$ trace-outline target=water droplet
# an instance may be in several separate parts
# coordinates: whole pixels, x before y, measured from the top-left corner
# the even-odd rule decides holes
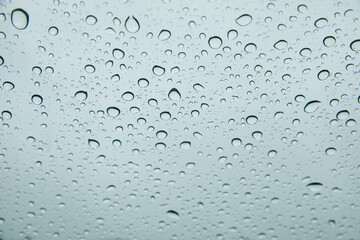
[[[336,116],[338,120],[344,120],[349,117],[350,114],[349,113],[347,110],[341,110],[343,111],[339,111]]]
[[[164,29],[162,30],[161,30],[158,36],[158,39],[162,41],[168,40],[171,36],[171,32],[168,30]]]
[[[339,100],[337,99],[332,99],[330,102],[330,106],[334,107],[335,106],[339,103]]]
[[[252,133],[253,138],[257,140],[260,140],[261,139],[263,135],[262,132],[258,131],[256,131]]]
[[[0,56],[0,65],[1,67],[4,63],[4,60],[2,56]]]
[[[12,113],[9,111],[3,111],[1,115],[2,115],[3,118],[8,120],[12,118]]]
[[[212,36],[214,37],[209,38],[208,43],[211,48],[216,49],[220,48],[223,42],[221,38],[217,36]]]
[[[351,42],[350,46],[351,50],[355,51],[356,52],[360,51],[360,39],[356,39],[358,40],[353,40],[355,41]]]
[[[303,57],[309,57],[311,55],[312,51],[310,48],[305,48],[301,49],[299,54]]]
[[[22,9],[18,8],[16,9],[14,9],[11,13],[11,21],[14,27],[20,30],[21,30],[25,29],[28,25],[29,21],[29,16],[27,12]]]
[[[75,96],[76,99],[80,101],[83,101],[87,99],[88,95],[86,91],[77,91],[74,96]]]
[[[115,107],[111,107],[107,108],[107,114],[112,117],[117,117],[120,113],[121,112],[120,109],[119,109]]]
[[[277,41],[274,45],[274,48],[278,50],[282,50],[286,48],[288,46],[288,42],[285,40],[281,40]]]
[[[97,18],[96,17],[92,15],[88,15],[86,18],[86,20],[85,20],[87,24],[92,25],[96,24],[97,22]]]
[[[125,21],[125,27],[127,31],[131,33],[135,33],[139,31],[140,27],[140,25],[137,19],[134,16],[130,17],[129,15]]]
[[[234,40],[238,35],[238,32],[234,29],[230,30],[229,30],[227,34],[227,38],[230,40]]]
[[[330,75],[330,72],[328,70],[324,69],[325,70],[321,70],[318,74],[317,76],[319,80],[323,81],[327,79]]]
[[[308,7],[306,5],[302,4],[298,6],[297,9],[300,13],[305,13],[308,9]]]
[[[268,157],[273,158],[277,155],[277,151],[273,150],[270,150],[268,153]]]
[[[252,115],[251,115],[246,118],[246,122],[250,125],[251,125],[255,124],[258,120],[258,118],[256,116]]]
[[[161,142],[157,143],[156,142],[155,147],[159,150],[164,150],[166,148],[166,144]]]
[[[88,144],[91,148],[95,149],[99,147],[100,145],[100,144],[97,140],[93,139],[88,139]]]
[[[310,183],[305,186],[312,192],[320,192],[322,190],[323,186],[324,185],[318,182],[312,182],[314,183]]]
[[[123,58],[124,58],[125,54],[125,52],[123,50],[116,48],[114,50],[113,48],[112,54],[115,59],[119,60]]]
[[[166,131],[161,130],[157,132],[156,135],[158,139],[163,139],[167,137],[168,135]]]
[[[126,91],[128,92],[123,93],[123,95],[121,96],[123,100],[128,101],[130,101],[134,99],[134,94],[132,92]]]
[[[328,155],[332,155],[336,154],[337,151],[336,148],[330,147],[331,148],[327,148],[325,151],[326,154]]]
[[[177,212],[173,210],[169,210],[168,212],[167,210],[167,216],[170,218],[175,219],[179,219],[180,218],[178,213]]]
[[[190,162],[186,164],[186,167],[189,169],[191,169],[195,167],[195,163],[194,162]]]
[[[116,82],[120,81],[120,75],[119,74],[115,74],[111,76],[111,81]]]
[[[39,95],[34,95],[31,97],[31,101],[35,104],[38,105],[42,104],[43,100],[43,98]]]
[[[336,41],[335,37],[331,36],[328,36],[324,38],[323,42],[324,46],[329,47],[331,47],[335,45]]]
[[[328,23],[328,20],[325,18],[320,18],[316,20],[314,24],[317,28],[321,28],[325,27]]]
[[[183,149],[188,150],[191,148],[191,142],[187,141],[184,141],[180,143],[180,147]]]
[[[174,101],[177,101],[181,99],[181,95],[179,91],[175,88],[173,88],[169,91],[168,96],[169,98]]]
[[[112,141],[112,145],[115,147],[119,147],[123,144],[122,143],[119,139],[115,139]]]
[[[87,73],[94,73],[95,71],[95,67],[92,65],[89,64],[84,67],[84,68]]]
[[[42,69],[40,67],[36,66],[32,68],[32,72],[37,75],[40,75],[42,73]]]
[[[106,187],[106,191],[112,191],[116,190],[116,187],[114,185],[110,185]]]
[[[316,111],[319,107],[321,103],[321,102],[317,100],[314,100],[309,102],[305,105],[304,110],[307,113],[312,113]]]
[[[238,147],[242,144],[242,140],[239,138],[233,138],[231,142],[231,143],[234,147]]]
[[[244,14],[240,16],[235,20],[237,24],[241,25],[239,26],[244,26],[249,25],[252,21],[252,16],[248,14]]]
[[[138,81],[138,86],[142,88],[147,88],[145,87],[149,86],[149,81],[148,80],[144,78],[140,78]]]
[[[347,120],[345,125],[348,127],[351,127],[355,125],[356,125],[356,121],[353,119],[349,119],[348,122]]]
[[[2,83],[4,89],[9,91],[15,88],[15,86],[12,82],[6,81],[4,83],[3,81],[3,85]]]
[[[156,65],[152,68],[152,72],[157,76],[162,76],[165,72],[165,68],[164,68],[160,66]]]
[[[245,52],[250,53],[252,53],[256,51],[257,50],[257,46],[253,43],[251,43],[247,44],[244,48]]]
[[[57,27],[53,26],[49,28],[48,31],[50,35],[55,36],[57,35],[59,31]]]
[[[168,112],[164,112],[160,113],[160,118],[164,120],[169,120],[171,118],[171,114]]]

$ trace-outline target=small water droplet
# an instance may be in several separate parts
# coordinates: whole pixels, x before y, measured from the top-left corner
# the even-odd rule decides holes
[[[2,83],[4,89],[9,91],[15,88],[15,86],[12,82],[6,81],[4,83],[3,81],[3,85]]]
[[[169,120],[171,118],[171,114],[170,113],[165,111],[165,112],[160,113],[160,118],[163,120]]]
[[[3,111],[1,115],[2,115],[3,118],[8,120],[12,118],[12,113],[9,111]]]
[[[31,98],[31,100],[34,104],[38,105],[42,104],[43,100],[43,98],[39,95],[35,95],[37,94],[33,95]]]
[[[252,115],[251,115],[246,118],[246,122],[250,125],[251,125],[255,124],[258,120],[258,118],[256,116]]]
[[[129,15],[125,21],[125,26],[126,30],[130,33],[135,33],[139,31],[140,29],[140,25],[137,19],[134,16],[130,17]]]
[[[157,76],[162,76],[165,72],[165,68],[164,68],[160,66],[156,65],[152,68],[153,73]]]
[[[227,34],[227,38],[230,40],[234,40],[236,37],[237,39],[238,33],[235,29],[231,29],[233,30],[229,30]]]
[[[178,212],[177,212],[173,210],[169,210],[168,212],[167,210],[167,216],[170,218],[175,219],[175,220],[180,218]]]
[[[140,78],[138,81],[138,86],[142,88],[147,88],[145,87],[149,86],[149,81],[148,80],[144,78]]]
[[[183,149],[188,150],[191,148],[191,142],[187,141],[184,141],[180,143],[180,147]]]
[[[100,144],[97,140],[93,139],[88,139],[88,144],[91,148],[95,149],[99,147],[100,145]]]
[[[325,27],[328,23],[328,20],[325,18],[320,18],[316,20],[314,24],[317,28],[321,28]]]
[[[309,57],[311,55],[312,51],[310,48],[305,48],[301,49],[299,54],[303,57]]]
[[[214,37],[209,38],[208,43],[211,48],[216,49],[220,48],[223,42],[221,38],[217,36],[212,36]]]
[[[314,100],[309,102],[305,105],[304,110],[307,113],[312,113],[316,111],[319,107],[321,103],[321,102],[317,100]]]
[[[57,27],[53,26],[49,28],[48,31],[50,35],[55,36],[57,35],[59,31]]]
[[[248,53],[252,53],[256,51],[257,50],[257,46],[253,43],[249,43],[245,45],[244,50],[244,51]]]
[[[120,109],[119,109],[116,107],[111,107],[107,108],[107,114],[112,117],[117,117],[120,113],[121,112]]]
[[[323,42],[324,46],[329,47],[331,47],[335,45],[336,41],[335,37],[331,36],[328,36],[324,38]]]
[[[195,167],[195,163],[193,162],[189,162],[186,164],[186,168],[191,169]]]
[[[288,46],[288,42],[285,40],[281,40],[277,41],[274,45],[274,48],[278,50],[282,50],[286,48]]]
[[[97,22],[97,18],[96,17],[92,15],[88,15],[86,18],[86,20],[85,20],[87,24],[92,25],[96,24]]]
[[[234,138],[231,140],[231,144],[235,147],[239,147],[242,143],[242,140],[239,138]]]
[[[171,36],[171,32],[168,30],[165,29],[161,30],[158,36],[158,39],[162,41],[164,41],[168,40]]]
[[[248,14],[244,14],[240,16],[235,20],[237,24],[239,24],[241,26],[245,26],[249,25],[252,21],[252,16]]]
[[[332,155],[336,154],[337,151],[336,148],[330,147],[331,148],[327,148],[325,151],[326,154],[328,155]]]
[[[360,50],[360,39],[356,39],[358,40],[353,40],[355,41],[351,42],[350,46],[351,50],[356,51],[354,52],[359,52]]]
[[[124,93],[123,94],[121,97],[122,99],[126,101],[130,101],[134,99],[134,94],[131,92],[128,91]]]
[[[177,101],[181,99],[181,95],[179,91],[175,88],[173,88],[169,91],[168,95],[169,99],[174,100],[172,101]]]
[[[125,54],[125,52],[123,50],[116,48],[114,50],[113,48],[112,54],[115,59],[119,60],[123,58],[124,58]]]
[[[163,139],[167,137],[168,135],[166,131],[161,130],[157,132],[156,135],[158,139]]]
[[[330,72],[328,70],[324,69],[325,70],[321,70],[318,74],[317,76],[319,80],[323,81],[327,79],[330,75]]]
[[[271,150],[268,152],[268,156],[271,158],[273,158],[277,155],[277,151],[273,150]]]
[[[116,190],[116,187],[114,185],[110,185],[106,187],[106,191],[112,191]]]
[[[24,10],[20,8],[16,8],[18,9],[14,9],[11,13],[11,21],[14,27],[20,30],[21,30],[25,29],[28,25],[29,21],[29,17],[28,13]]]
[[[356,121],[353,119],[348,119],[350,120],[346,121],[345,125],[348,127],[352,127],[352,126],[356,125]]]
[[[261,139],[263,135],[262,132],[258,131],[256,131],[252,133],[253,138],[257,140],[260,140]]]
[[[74,97],[80,101],[83,101],[87,99],[88,95],[86,91],[84,91],[80,90],[82,91],[77,91],[74,96],[76,96]]]
[[[95,71],[95,67],[92,65],[89,64],[84,67],[84,68],[87,73],[94,73]]]
[[[324,185],[318,182],[312,182],[314,183],[310,183],[305,186],[312,192],[320,192],[322,190],[323,186]]]

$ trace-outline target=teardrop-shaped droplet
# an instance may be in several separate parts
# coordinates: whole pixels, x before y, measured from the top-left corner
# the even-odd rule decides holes
[[[86,91],[77,91],[74,96],[76,96],[74,97],[80,101],[83,101],[87,99],[88,95]]]
[[[175,88],[173,88],[169,91],[168,96],[169,98],[174,101],[177,101],[181,99],[181,95],[179,91]]]
[[[140,25],[137,19],[133,16],[129,16],[125,21],[125,27],[127,31],[131,33],[135,33],[139,31],[140,27]]]
[[[252,16],[248,14],[244,14],[240,16],[235,20],[237,24],[241,25],[239,26],[244,26],[249,25],[252,21]]]
[[[158,36],[158,39],[162,41],[164,41],[168,40],[171,36],[171,32],[168,30],[165,29],[161,30]]]
[[[317,100],[314,100],[309,102],[305,105],[304,110],[307,113],[312,113],[316,111],[319,107],[321,103],[321,102]]]
[[[16,8],[18,9],[14,9],[11,13],[11,21],[14,27],[20,30],[21,30],[25,29],[28,25],[29,21],[29,17],[28,13],[24,10],[20,8]]]

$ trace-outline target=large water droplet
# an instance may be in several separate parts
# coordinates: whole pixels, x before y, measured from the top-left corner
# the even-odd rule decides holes
[[[152,69],[153,73],[157,76],[160,76],[164,74],[165,72],[165,68],[161,67],[162,66],[155,65]]]
[[[29,16],[27,12],[22,9],[18,8],[16,9],[14,9],[11,13],[11,21],[14,27],[20,30],[21,30],[25,29],[28,25],[29,21]]]
[[[3,118],[8,120],[12,118],[12,113],[9,111],[3,111],[1,115],[2,115]]]
[[[137,19],[133,16],[131,17],[129,16],[125,21],[125,27],[127,31],[131,33],[135,33],[139,31],[140,27],[140,25]]]
[[[318,192],[322,190],[323,186],[324,185],[318,182],[312,182],[314,183],[310,183],[305,186],[312,192]]]
[[[338,118],[336,119],[343,120],[344,120],[349,117],[350,114],[349,113],[347,110],[341,110],[343,111],[339,111],[336,116]]]
[[[6,81],[4,83],[3,81],[3,85],[2,83],[4,89],[9,91],[15,88],[15,86],[12,82]]]
[[[168,96],[169,98],[174,101],[177,101],[181,99],[181,95],[179,91],[175,88],[173,88],[169,91]]]
[[[171,36],[171,32],[168,30],[164,29],[162,30],[161,30],[158,36],[158,39],[162,41],[168,40]]]
[[[356,39],[358,40],[353,40],[355,41],[351,42],[350,46],[351,50],[355,51],[356,52],[360,51],[360,39]]]
[[[217,36],[212,36],[214,37],[209,38],[208,43],[211,48],[215,49],[220,48],[223,42],[221,38]]]
[[[138,86],[142,88],[146,88],[149,84],[149,81],[148,80],[144,78],[140,78],[138,81]]]
[[[77,91],[74,96],[76,96],[74,97],[80,101],[83,101],[87,99],[88,95],[86,91]]]
[[[284,49],[288,46],[288,42],[285,40],[280,40],[278,41],[274,44],[274,48],[278,50],[280,50]]]
[[[123,58],[125,56],[125,52],[123,50],[116,48],[114,50],[113,48],[112,54],[115,59],[119,60]]]
[[[121,112],[120,109],[119,109],[116,107],[111,107],[107,108],[107,114],[112,117],[117,117],[120,113]]]
[[[241,25],[239,26],[244,26],[249,25],[252,21],[252,16],[248,14],[244,14],[240,16],[235,20],[237,24]]]
[[[319,107],[321,103],[321,102],[317,100],[314,100],[309,102],[305,105],[304,110],[307,113],[312,113],[316,111]]]

